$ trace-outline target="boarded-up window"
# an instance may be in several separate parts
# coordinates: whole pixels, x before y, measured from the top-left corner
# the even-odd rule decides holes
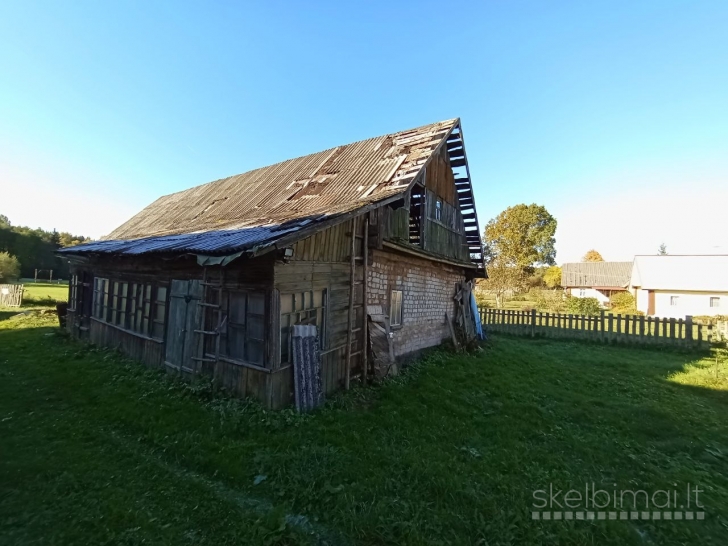
[[[403,319],[402,290],[391,290],[390,307],[390,326],[401,326]]]
[[[93,317],[103,320],[106,315],[105,304],[106,306],[106,295],[108,283],[108,279],[96,277],[94,281],[93,308]]]
[[[68,310],[74,311],[81,306],[79,306],[79,294],[80,292],[78,288],[79,282],[78,275],[73,274],[71,277],[69,285],[69,293]]]
[[[158,339],[164,339],[167,288],[154,286],[150,284],[131,283],[100,278],[94,278],[93,316],[102,321],[139,334]]]
[[[220,333],[220,354],[229,358],[262,366],[265,364],[265,297],[263,293],[236,291],[231,291],[224,294],[222,305],[223,313],[227,315],[227,319]],[[209,354],[214,350],[211,344],[205,349]],[[206,328],[217,328],[221,326],[209,324]]]
[[[281,363],[290,363],[291,347],[291,327],[298,324],[311,325],[317,326],[320,348],[326,348],[327,340],[326,315],[327,299],[327,293],[325,289],[293,293],[281,294],[280,298],[281,318]]]

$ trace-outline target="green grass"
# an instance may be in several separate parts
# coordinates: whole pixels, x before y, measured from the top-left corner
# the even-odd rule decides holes
[[[68,286],[64,285],[43,283],[32,283],[24,284],[23,305],[46,305],[61,301],[67,301],[68,297]]]
[[[10,308],[0,307],[0,320],[3,320],[3,318],[22,311],[38,307],[49,307],[54,306],[56,302],[64,302],[68,300],[68,284],[33,283],[32,280],[29,282],[23,282],[23,299],[21,308]]]
[[[482,544],[724,544],[728,525],[728,366],[725,361],[674,353],[551,341],[497,338],[479,355],[465,356],[435,352],[393,381],[338,397],[312,415],[264,411],[254,404],[213,395],[205,383],[184,384],[106,351],[74,342],[58,331],[54,317],[31,315],[0,321],[0,544]],[[533,491],[544,487],[579,488],[591,482],[607,487],[665,489],[690,482],[704,489],[706,521],[531,521]]]

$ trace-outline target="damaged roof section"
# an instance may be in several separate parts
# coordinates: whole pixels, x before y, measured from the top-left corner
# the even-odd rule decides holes
[[[460,123],[457,118],[405,131],[361,141],[279,163],[161,197],[101,240],[64,249],[64,254],[103,253],[138,254],[164,252],[187,252],[219,255],[273,244],[284,235],[309,228],[315,223],[331,219],[402,194],[419,174],[433,152]]]

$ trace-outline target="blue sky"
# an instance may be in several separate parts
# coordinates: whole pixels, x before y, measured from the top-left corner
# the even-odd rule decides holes
[[[160,195],[324,148],[452,117],[462,118],[481,225],[510,205],[535,202],[544,205],[558,218],[557,261],[577,260],[588,248],[598,248],[607,259],[630,259],[634,253],[653,253],[662,241],[671,252],[728,252],[728,2],[720,1],[490,2],[263,2],[2,2],[0,16],[0,211],[16,223],[100,237]]]

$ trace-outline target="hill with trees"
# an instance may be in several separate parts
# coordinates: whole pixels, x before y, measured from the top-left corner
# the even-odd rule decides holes
[[[54,254],[57,249],[64,247],[72,246],[91,240],[87,237],[74,235],[66,232],[48,231],[39,228],[35,229],[24,226],[13,226],[7,216],[0,215],[0,253],[4,252],[13,257],[19,262],[19,276],[29,278],[34,276],[35,269],[53,270],[53,277],[68,279],[69,271],[67,262],[59,258]]]

